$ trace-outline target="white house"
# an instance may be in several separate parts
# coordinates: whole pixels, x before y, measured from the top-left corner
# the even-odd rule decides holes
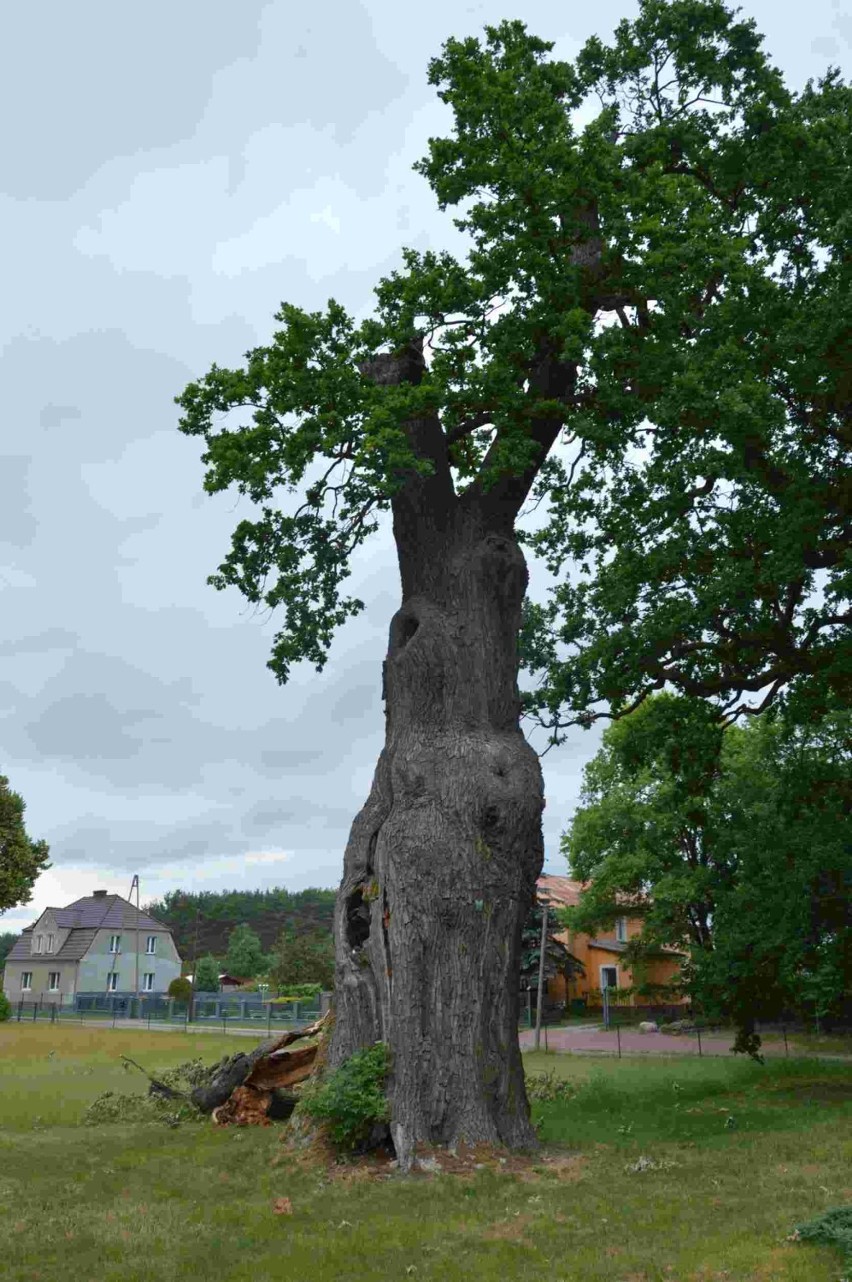
[[[4,993],[11,1002],[39,1000],[45,1003],[67,1004],[79,993],[136,994],[137,984],[140,994],[164,994],[172,980],[180,975],[181,961],[169,928],[143,912],[119,895],[110,895],[104,890],[98,890],[64,908],[47,908],[33,925],[25,929],[6,958],[3,985]]]

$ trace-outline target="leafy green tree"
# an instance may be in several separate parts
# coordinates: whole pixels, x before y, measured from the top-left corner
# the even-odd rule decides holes
[[[545,981],[561,975],[568,979],[583,972],[583,966],[569,951],[563,942],[557,938],[557,933],[563,929],[559,914],[550,907],[545,942],[545,954],[544,977]],[[543,911],[540,903],[535,901],[523,926],[521,941],[521,987],[526,988],[537,988],[541,951],[541,938]]]
[[[219,981],[218,977],[222,969],[216,958],[209,954],[199,959],[196,966],[193,983],[194,991],[198,993],[203,992],[219,992]]]
[[[279,940],[272,958],[270,980],[280,988],[307,983],[318,983],[325,991],[332,987],[334,980],[334,950],[332,936],[327,932],[298,933],[292,930],[284,930]]]
[[[409,1167],[417,1140],[534,1144],[516,1036],[520,938],[543,857],[541,764],[519,728],[522,709],[558,733],[561,718],[592,720],[601,699],[615,711],[668,680],[718,698],[803,677],[828,689],[842,674],[845,481],[848,291],[848,91],[835,71],[797,97],[765,59],[753,22],[741,22],[718,0],[640,0],[637,20],[621,24],[611,48],[591,39],[573,64],[547,58],[552,48],[516,21],[486,28],[485,39],[448,40],[428,71],[455,123],[417,166],[444,209],[463,203],[472,246],[465,263],[446,253],[403,251],[404,267],[378,282],[376,315],[357,325],[336,300],[315,314],[285,302],[270,344],[249,350],[242,368],[213,368],[179,395],[182,432],[203,439],[206,491],[238,490],[257,510],[238,524],[213,585],[284,613],[268,665],[282,684],[301,659],[323,668],[334,632],[364,604],[340,593],[354,556],[390,513],[400,569],[402,604],[391,621],[383,679],[387,734],[369,798],[352,826],[336,913],[336,1019],[328,1058],[331,1069],[380,1040],[390,1044],[392,1129],[401,1169]],[[521,543],[559,572],[571,557],[578,563],[547,607],[524,602],[528,578]],[[523,527],[527,500],[549,503],[549,521],[538,534]],[[520,701],[518,659],[542,681]],[[808,599],[815,572],[828,579],[823,602]],[[597,116],[580,129],[575,111],[598,100]]]
[[[0,968],[2,968],[8,955],[17,939],[18,935],[14,932],[2,932],[0,935]]]
[[[563,914],[573,929],[592,932],[626,911],[643,920],[642,935],[628,945],[629,960],[638,961],[662,943],[686,948],[684,983],[693,1000],[711,1015],[732,1018],[738,1030],[737,1048],[757,1053],[756,1021],[792,1011],[831,1019],[849,998],[852,969],[852,716],[835,711],[815,725],[798,725],[768,712],[745,725],[722,729],[704,702],[658,694],[605,732],[603,747],[586,769],[581,804],[562,840],[573,875],[592,882],[580,905]]]
[[[228,948],[224,963],[225,972],[238,978],[253,979],[266,971],[269,964],[260,939],[247,923],[242,923],[231,931],[228,938]]]
[[[12,1006],[5,994],[0,991],[0,1022],[4,1022],[11,1019],[12,1011]]]
[[[32,841],[27,835],[24,824],[25,803],[20,795],[10,790],[8,779],[0,774],[0,912],[30,902],[33,886],[38,876],[50,866],[48,861],[49,847],[44,840]]]

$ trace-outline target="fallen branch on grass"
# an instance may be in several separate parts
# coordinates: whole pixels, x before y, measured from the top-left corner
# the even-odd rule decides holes
[[[155,1077],[133,1059],[125,1055],[119,1056],[125,1064],[135,1067],[146,1076],[151,1084],[149,1088],[149,1094],[162,1096],[161,1098],[190,1100],[190,1095],[173,1087]]]
[[[320,1043],[288,1050],[294,1041],[322,1037],[329,1024],[327,1015],[302,1030],[294,1030],[262,1044],[249,1054],[239,1053],[223,1063],[217,1070],[208,1084],[197,1087],[191,1094],[192,1103],[204,1113],[211,1113],[216,1124],[265,1124],[274,1119],[288,1117],[295,1107],[298,1098],[284,1090],[306,1080],[313,1072]]]

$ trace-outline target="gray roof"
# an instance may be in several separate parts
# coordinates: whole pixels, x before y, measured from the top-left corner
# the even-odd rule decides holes
[[[624,953],[627,946],[626,942],[613,939],[589,939],[588,947],[595,948],[615,953]],[[648,956],[682,956],[682,951],[667,945],[663,945],[646,951]]]
[[[34,926],[26,927],[7,955],[6,961],[25,961],[37,963],[77,961],[86,954],[99,929],[108,929],[117,931],[138,929],[170,932],[169,928],[135,907],[119,895],[83,897],[64,908],[52,908],[44,911],[52,913],[58,927],[70,931],[58,952],[33,954],[31,950],[31,940]],[[39,920],[46,914],[42,913]]]
[[[6,961],[50,962],[79,961],[85,954],[98,933],[93,929],[74,929],[69,934],[58,952],[34,954],[30,951],[32,928],[28,928],[17,940],[7,956]]]
[[[59,927],[66,928],[95,928],[136,929],[150,929],[162,931],[168,928],[117,894],[99,897],[90,896],[82,898],[63,908],[51,909]]]

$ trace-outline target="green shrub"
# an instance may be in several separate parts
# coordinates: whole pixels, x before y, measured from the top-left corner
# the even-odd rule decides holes
[[[10,1019],[12,1014],[12,1006],[5,994],[0,991],[0,1023]]]
[[[170,983],[167,991],[168,997],[172,998],[181,1002],[190,1002],[193,990],[191,982],[183,976],[174,978]]]
[[[577,1094],[576,1087],[568,1080],[556,1077],[553,1070],[549,1072],[531,1073],[526,1076],[526,1086],[527,1096],[530,1101],[552,1102],[571,1099]]]
[[[385,1043],[377,1042],[373,1046],[356,1052],[323,1080],[304,1088],[299,1108],[316,1119],[327,1123],[329,1137],[337,1145],[350,1151],[366,1141],[374,1125],[389,1120],[389,1110],[384,1088],[389,1066],[389,1049]]]
[[[273,1002],[281,1003],[301,1001],[308,1001],[318,996],[322,991],[322,986],[318,983],[300,983],[280,987],[276,998],[272,998]]]
[[[852,1204],[829,1209],[811,1221],[796,1226],[791,1238],[796,1241],[807,1241],[833,1246],[844,1252],[848,1262],[852,1264]]]

